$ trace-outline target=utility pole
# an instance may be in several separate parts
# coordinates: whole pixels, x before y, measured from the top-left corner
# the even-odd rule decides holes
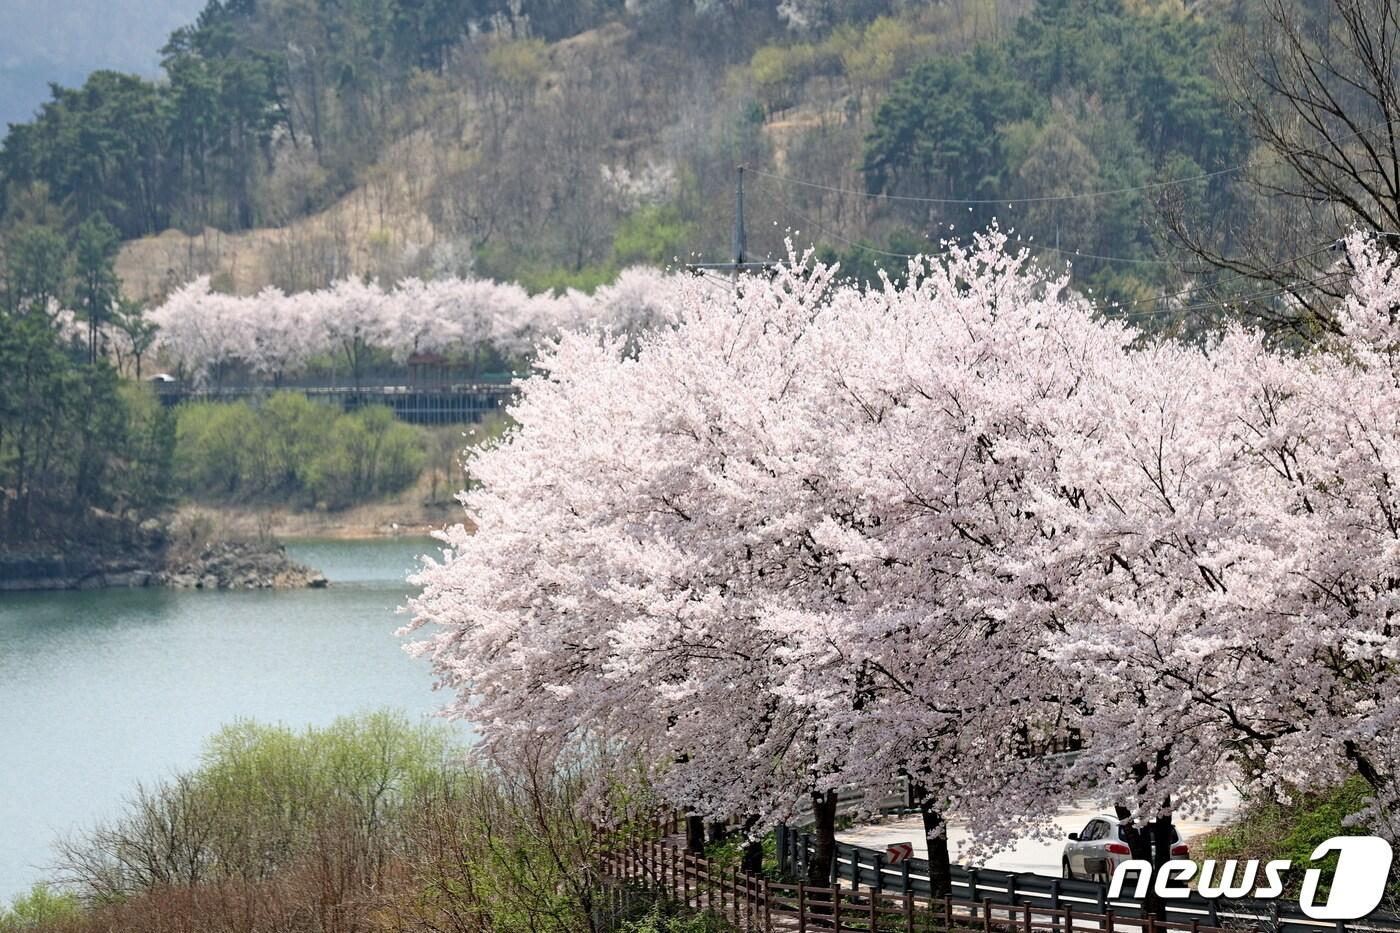
[[[737,166],[737,178],[735,194],[735,215],[732,242],[732,259],[727,262],[689,263],[684,268],[691,272],[715,271],[728,272],[735,277],[745,271],[764,271],[772,269],[776,264],[770,261],[749,261],[747,254],[746,234],[744,212],[744,191],[743,184],[744,166]]]
[[[733,236],[733,261],[736,267],[742,266],[746,258],[746,237],[744,221],[744,190],[743,186],[744,168],[741,164],[737,169],[737,178],[735,204],[735,222]]]

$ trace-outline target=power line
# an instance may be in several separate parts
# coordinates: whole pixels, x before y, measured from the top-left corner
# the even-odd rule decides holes
[[[1331,242],[1310,252],[1280,261],[1274,265],[1260,270],[1255,274],[1247,274],[1239,272],[1233,272],[1236,281],[1247,279],[1257,279],[1261,276],[1284,269],[1294,264],[1332,250],[1334,246]],[[1114,302],[1109,306],[1115,309],[1169,300],[1184,295],[1220,287],[1223,282],[1210,282],[1176,292],[1123,302]]]
[[[1300,282],[1286,286],[1275,286],[1263,291],[1226,298],[1211,302],[1174,308],[1168,308],[1114,315],[1112,317],[1134,319],[1170,315],[1174,316],[1191,314],[1199,311],[1210,310],[1292,294],[1303,289],[1318,288],[1339,278],[1343,278],[1351,274],[1343,270],[1322,274],[1319,278]],[[1100,307],[1101,312],[1106,310]]]
[[[1181,315],[1247,301],[1260,300],[1292,292],[1297,289],[1317,287],[1346,272],[1330,272],[1316,279],[1289,286],[1272,286],[1268,289],[1254,293],[1224,298],[1196,305],[1136,312],[1122,310],[1142,305],[1158,304],[1180,297],[1217,288],[1226,283],[1213,282],[1151,297],[1105,304],[1091,301],[1097,311],[1105,315],[1123,318],[1142,318],[1166,315]],[[914,259],[942,255],[938,250],[925,254],[906,254],[884,250],[844,238],[815,222],[768,189],[760,186],[752,186],[775,204],[780,210],[785,209],[827,235],[849,246],[895,258]],[[1336,243],[1330,242],[1306,253],[1280,261],[1274,265],[1260,270],[1260,275],[1275,272],[1334,249]],[[1258,278],[1236,271],[1234,282]]]
[[[925,197],[879,193],[828,185],[750,168],[754,174],[789,184],[835,193],[854,195],[871,199],[947,205],[1008,205],[1070,201],[1142,192],[1207,180],[1241,171],[1249,167],[1250,163],[1246,162],[1217,170],[1183,178],[1119,188],[1059,195],[1045,195],[1016,198]],[[1400,122],[1397,118],[1330,140],[1328,145],[1335,145],[1383,129]],[[1285,156],[1320,152],[1324,147],[1316,147],[1284,150]],[[1281,164],[1284,159],[1278,158],[1266,164]]]
[[[912,259],[931,253],[910,254],[890,251],[845,238],[816,222],[769,189],[755,185],[753,189],[764,194],[777,205],[798,217],[810,226],[815,227],[831,238],[853,248],[893,258]],[[1077,249],[1068,249],[1044,244],[1018,240],[1018,242],[1027,242],[1030,248],[1055,252],[1062,255],[1097,261],[1145,265],[1172,266],[1169,260],[1111,256],[1085,252]]]

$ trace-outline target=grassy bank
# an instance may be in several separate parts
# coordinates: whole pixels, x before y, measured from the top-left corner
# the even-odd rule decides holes
[[[1361,777],[1353,777],[1326,792],[1296,793],[1287,801],[1261,800],[1247,802],[1239,820],[1208,835],[1197,848],[1199,857],[1219,861],[1226,859],[1265,861],[1284,858],[1296,866],[1284,876],[1289,896],[1296,897],[1304,876],[1303,867],[1313,866],[1309,858],[1318,845],[1335,836],[1364,835],[1372,831],[1367,826],[1346,822],[1348,814],[1361,812],[1368,806],[1372,793]],[[1318,864],[1323,870],[1323,883],[1319,885],[1320,896],[1328,890],[1339,856],[1332,854]],[[1392,904],[1400,900],[1400,866],[1393,865],[1387,898]]]

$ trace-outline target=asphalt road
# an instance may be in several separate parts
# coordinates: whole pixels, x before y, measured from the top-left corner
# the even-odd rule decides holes
[[[1064,836],[1057,840],[1023,839],[1010,848],[986,860],[985,867],[1008,871],[1031,872],[1059,877]],[[926,858],[927,846],[923,836],[921,819],[917,816],[902,818],[888,818],[878,823],[854,827],[837,835],[841,842],[880,850],[893,843],[912,842],[917,858]],[[1194,839],[1235,819],[1240,807],[1240,798],[1233,789],[1222,789],[1217,807],[1207,819],[1177,818],[1176,825],[1181,837],[1190,845]],[[1082,829],[1089,819],[1104,812],[1104,808],[1085,802],[1061,808],[1054,820],[1064,834]],[[953,862],[963,861],[960,855],[967,838],[966,827],[954,817],[949,828]]]

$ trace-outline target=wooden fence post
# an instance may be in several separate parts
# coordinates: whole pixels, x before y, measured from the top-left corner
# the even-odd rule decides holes
[[[713,880],[707,860],[698,855],[695,860],[697,880],[697,900],[702,902],[708,910],[713,911],[714,905],[714,897]],[[703,899],[700,897],[703,891]]]
[[[740,872],[736,869],[731,869],[731,875],[733,887],[733,900],[735,915],[735,924],[739,929],[743,929],[743,905],[740,898],[742,891],[740,877]]]
[[[806,923],[807,915],[806,892],[806,887],[805,883],[799,883],[798,888],[798,915],[799,933],[806,933],[807,929]]]

